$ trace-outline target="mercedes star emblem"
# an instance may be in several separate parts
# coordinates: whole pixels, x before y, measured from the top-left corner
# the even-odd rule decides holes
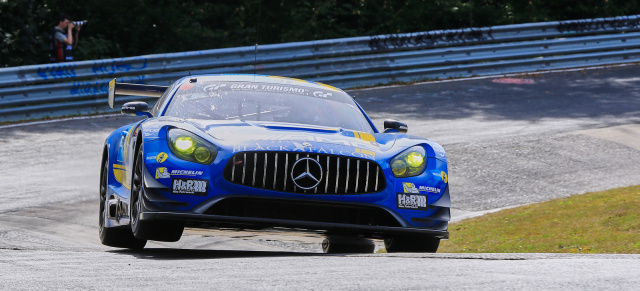
[[[323,170],[319,162],[312,158],[306,157],[307,158],[302,158],[296,161],[293,166],[291,172],[291,177],[295,185],[300,188],[306,190],[315,188],[320,182],[322,178],[322,174]]]

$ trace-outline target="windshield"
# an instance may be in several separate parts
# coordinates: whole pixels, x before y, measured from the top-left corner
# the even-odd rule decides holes
[[[190,119],[221,120],[238,120],[294,123],[336,127],[372,133],[372,128],[353,100],[345,93],[328,89],[314,88],[302,86],[249,82],[231,82],[225,81],[199,82],[193,83],[185,83],[179,86],[164,116],[171,116]]]

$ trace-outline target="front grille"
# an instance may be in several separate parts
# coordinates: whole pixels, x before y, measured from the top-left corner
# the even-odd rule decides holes
[[[314,194],[362,194],[379,192],[386,187],[386,181],[379,165],[371,160],[324,154],[280,152],[242,152],[234,155],[226,165],[223,175],[226,180],[236,184],[257,188],[284,192]],[[315,177],[293,180],[291,170],[298,160],[303,164],[296,166],[296,170],[309,172]],[[322,173],[309,169],[308,162],[313,169],[320,165]],[[315,162],[306,160],[305,157],[314,160],[318,163],[314,166]],[[305,174],[295,173],[299,177]],[[319,178],[316,185],[314,178]]]

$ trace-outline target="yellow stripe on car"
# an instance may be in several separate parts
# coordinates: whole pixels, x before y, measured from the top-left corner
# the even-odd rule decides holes
[[[337,88],[330,85],[329,85],[322,83],[316,82],[316,84],[317,84],[330,89],[334,91],[340,92],[342,90],[337,89]]]

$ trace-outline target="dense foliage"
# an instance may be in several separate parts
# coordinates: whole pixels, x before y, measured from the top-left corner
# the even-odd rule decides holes
[[[407,0],[400,1],[382,0],[307,0],[303,1],[265,0],[231,1],[159,0],[0,0],[0,67],[46,63],[48,59],[48,38],[60,12],[68,13],[76,20],[89,20],[89,24],[82,29],[75,55],[76,60],[108,58],[253,45],[256,40],[256,29],[260,10],[259,44],[265,44],[383,34],[547,21],[630,15],[640,13],[640,3],[636,1],[614,0]]]

